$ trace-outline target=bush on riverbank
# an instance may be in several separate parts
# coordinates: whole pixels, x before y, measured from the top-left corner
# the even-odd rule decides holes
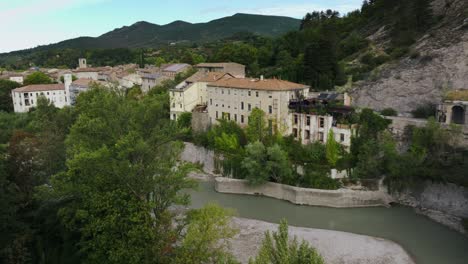
[[[325,263],[321,255],[317,252],[315,248],[311,247],[308,242],[303,240],[300,244],[295,236],[292,240],[289,237],[287,221],[283,219],[279,224],[278,231],[271,234],[268,230],[266,233],[259,252],[255,259],[250,259],[248,264],[261,264],[266,263],[277,264],[294,263],[323,264]]]

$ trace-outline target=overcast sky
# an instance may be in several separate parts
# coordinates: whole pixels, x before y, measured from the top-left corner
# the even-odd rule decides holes
[[[169,23],[175,20],[182,20],[193,23],[204,22],[241,12],[245,13],[278,15],[302,18],[306,12],[317,10],[333,9],[345,13],[359,8],[362,0],[269,0],[169,0],[164,1],[160,0],[0,0],[0,53],[5,52],[35,47],[81,36],[90,36],[95,37],[114,29],[140,21],[146,21],[161,25]]]

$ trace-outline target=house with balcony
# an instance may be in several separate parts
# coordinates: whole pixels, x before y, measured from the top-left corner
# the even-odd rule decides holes
[[[303,144],[307,144],[318,141],[323,143],[327,142],[330,130],[332,131],[335,141],[348,148],[351,146],[351,139],[355,127],[352,123],[351,118],[355,110],[348,105],[349,100],[346,94],[324,92],[308,98],[292,100],[289,103],[291,125],[289,128],[289,132],[292,136]]]

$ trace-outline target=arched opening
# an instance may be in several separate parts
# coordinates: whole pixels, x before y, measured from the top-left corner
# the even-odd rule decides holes
[[[465,109],[461,106],[460,106],[456,105],[458,106],[453,106],[452,111],[452,123],[459,124],[464,124],[465,122]]]

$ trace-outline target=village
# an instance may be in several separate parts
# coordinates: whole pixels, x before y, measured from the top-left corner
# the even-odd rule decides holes
[[[24,72],[3,72],[0,79],[7,79],[22,84],[25,77],[34,72],[41,71],[57,83],[53,84],[28,85],[14,89],[11,94],[15,112],[27,112],[37,105],[37,99],[42,95],[59,108],[75,105],[79,93],[90,89],[96,85],[123,90],[138,86],[144,94],[167,80],[174,80],[177,75],[192,72],[194,73],[170,90],[170,120],[177,120],[182,113],[192,113],[192,130],[197,131],[206,131],[220,119],[231,120],[243,127],[247,125],[250,114],[255,107],[266,112],[270,133],[278,132],[282,135],[291,135],[304,145],[313,142],[327,143],[330,130],[336,141],[349,149],[355,128],[348,118],[356,110],[352,105],[352,99],[347,93],[329,92],[319,92],[308,86],[279,79],[266,79],[262,76],[255,78],[246,76],[245,65],[230,62],[216,63],[201,63],[193,66],[185,63],[164,64],[159,67],[150,65],[140,69],[136,64],[121,65],[113,67],[91,67],[85,58],[80,58],[78,68],[70,70],[56,69],[41,69],[34,67]],[[462,143],[468,145],[468,90],[456,90],[447,93],[446,99],[437,106],[437,121],[447,126],[451,124],[462,125],[464,135]],[[426,120],[405,116],[385,116],[392,121],[390,128],[396,137],[401,136],[407,126],[425,126]]]

